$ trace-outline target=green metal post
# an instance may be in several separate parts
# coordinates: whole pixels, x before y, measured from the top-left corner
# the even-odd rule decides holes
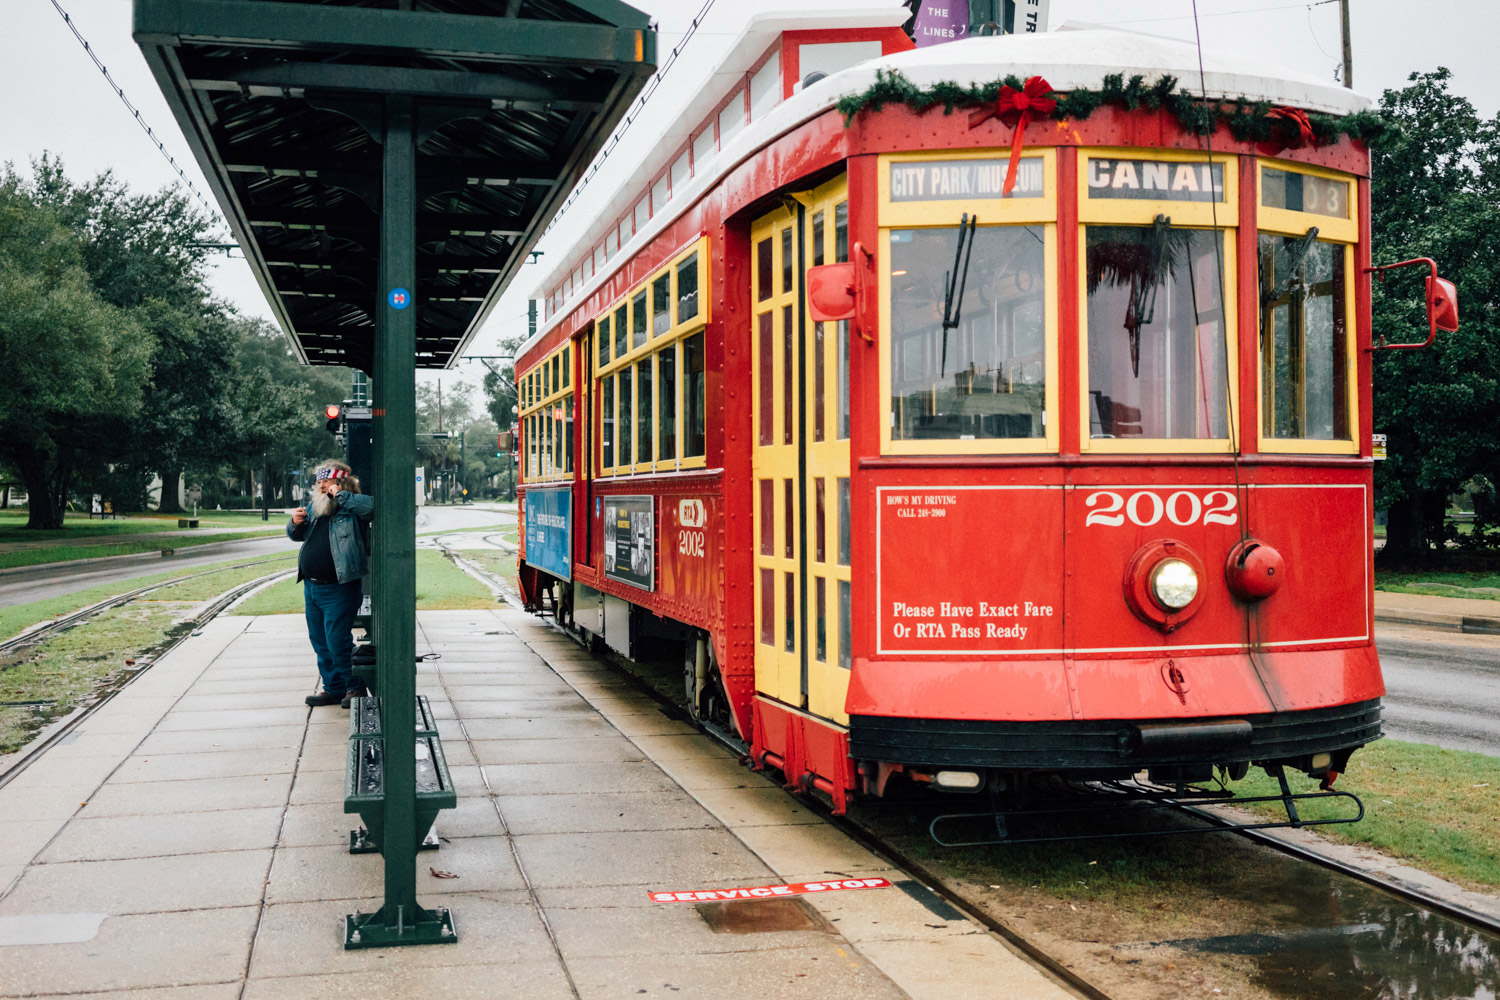
[[[346,949],[457,941],[448,910],[426,911],[416,901],[416,848],[424,831],[416,830],[415,719],[415,523],[412,514],[412,477],[415,464],[415,341],[417,304],[415,300],[415,127],[413,103],[409,97],[389,97],[385,114],[379,298],[376,303],[375,388],[377,404],[373,411],[377,513],[372,545],[377,574],[373,603],[378,626],[377,661],[384,741],[383,756],[384,828],[380,842],[384,859],[384,903],[379,913],[346,917]]]

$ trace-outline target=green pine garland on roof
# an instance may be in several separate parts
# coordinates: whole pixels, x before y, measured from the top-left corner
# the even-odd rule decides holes
[[[1177,79],[1167,74],[1148,84],[1141,74],[1126,79],[1120,74],[1105,75],[1101,89],[1051,93],[1057,104],[1051,118],[1084,121],[1101,106],[1111,105],[1130,110],[1166,110],[1186,132],[1199,135],[1211,134],[1220,122],[1227,124],[1234,137],[1242,141],[1271,141],[1285,125],[1268,116],[1273,106],[1267,101],[1234,100],[1205,102],[1179,87]],[[945,115],[958,109],[973,108],[996,102],[1003,86],[1023,90],[1023,80],[1014,74],[986,83],[966,87],[947,80],[925,88],[917,86],[896,70],[877,70],[877,81],[860,94],[843,97],[836,105],[847,126],[860,111],[879,111],[888,105],[903,105],[920,114],[940,105]],[[1307,117],[1318,145],[1333,143],[1343,136],[1369,143],[1384,127],[1376,113],[1364,111],[1342,116],[1308,112]]]

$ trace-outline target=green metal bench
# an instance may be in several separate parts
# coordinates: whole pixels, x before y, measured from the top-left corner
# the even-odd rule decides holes
[[[354,698],[351,703],[351,733],[348,745],[344,814],[359,814],[363,826],[350,834],[350,854],[383,852],[385,793],[385,739],[381,731],[378,697]],[[435,849],[440,845],[432,827],[438,812],[456,807],[456,793],[426,697],[419,696],[416,707],[416,730],[412,735],[415,758],[416,805],[415,812],[416,849]]]

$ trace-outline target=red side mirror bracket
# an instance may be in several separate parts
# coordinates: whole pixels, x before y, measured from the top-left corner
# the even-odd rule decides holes
[[[866,300],[870,278],[873,271],[874,255],[858,241],[853,246],[853,259],[847,262],[815,266],[807,269],[808,305],[811,318],[814,322],[851,320],[855,330],[868,344],[873,345],[876,340],[865,330],[861,319],[866,313]]]
[[[1438,276],[1436,262],[1430,258],[1417,258],[1392,264],[1366,268],[1366,273],[1377,273],[1383,281],[1386,271],[1413,265],[1426,264],[1430,270],[1425,282],[1429,333],[1427,339],[1420,343],[1387,344],[1383,334],[1366,351],[1397,349],[1418,349],[1430,346],[1435,340],[1436,332],[1440,329],[1450,333],[1458,329],[1458,317],[1456,289],[1453,283]]]

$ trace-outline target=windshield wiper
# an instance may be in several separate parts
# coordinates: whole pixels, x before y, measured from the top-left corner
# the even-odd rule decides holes
[[[961,307],[971,255],[977,216],[970,217],[967,213],[963,213],[958,231],[953,272],[946,272],[944,281],[945,295],[942,324],[943,331],[940,376],[946,375],[946,357],[949,331],[958,327],[961,315]]]
[[[1287,264],[1284,275],[1268,290],[1265,286],[1263,267],[1262,278],[1261,306],[1264,315],[1265,307],[1281,299],[1289,289],[1319,233],[1318,227],[1314,226],[1309,228],[1300,242],[1286,250]]]

